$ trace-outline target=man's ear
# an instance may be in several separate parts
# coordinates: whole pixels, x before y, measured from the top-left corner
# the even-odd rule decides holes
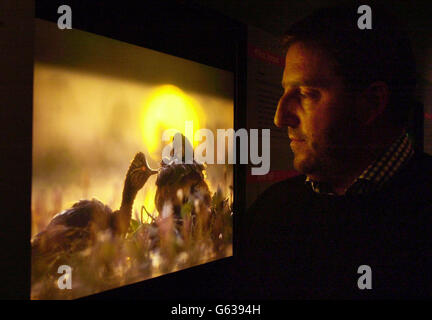
[[[388,86],[385,82],[381,81],[376,81],[371,84],[363,91],[361,95],[361,99],[364,103],[363,107],[364,113],[362,117],[363,122],[366,126],[372,123],[384,113],[388,105],[389,97],[390,92]]]

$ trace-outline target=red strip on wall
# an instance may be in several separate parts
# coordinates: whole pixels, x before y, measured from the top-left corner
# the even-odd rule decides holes
[[[283,68],[284,66],[284,59],[280,56],[276,55],[269,51],[261,48],[259,48],[253,45],[249,44],[248,47],[248,55],[260,60],[276,65],[277,65]]]
[[[301,174],[294,170],[276,170],[274,171],[270,171],[268,174],[264,175],[253,175],[249,172],[247,177],[247,181],[248,183],[269,182],[276,182],[281,181],[298,175]]]

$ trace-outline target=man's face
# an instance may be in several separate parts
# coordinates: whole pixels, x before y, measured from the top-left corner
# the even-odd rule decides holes
[[[311,46],[296,42],[290,46],[286,56],[286,61],[282,81],[284,92],[278,103],[274,121],[278,127],[288,127],[288,135],[291,140],[291,148],[294,154],[294,168],[299,172],[313,176],[320,177],[337,172],[341,164],[349,158],[349,150],[354,138],[355,126],[352,113],[354,106],[353,96],[344,87],[343,79],[335,73],[335,69],[331,59],[323,51]]]

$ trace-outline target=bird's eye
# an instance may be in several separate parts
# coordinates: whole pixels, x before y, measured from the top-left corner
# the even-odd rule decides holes
[[[191,188],[191,193],[194,193],[198,184],[199,183],[196,183],[192,185]]]

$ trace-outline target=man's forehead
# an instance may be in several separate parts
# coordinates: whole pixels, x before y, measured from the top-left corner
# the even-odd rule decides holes
[[[334,65],[332,61],[324,51],[317,48],[305,45],[302,43],[293,43],[287,51],[285,62],[285,67],[282,81],[282,85],[294,85],[323,86],[330,81],[334,80],[335,75]]]

